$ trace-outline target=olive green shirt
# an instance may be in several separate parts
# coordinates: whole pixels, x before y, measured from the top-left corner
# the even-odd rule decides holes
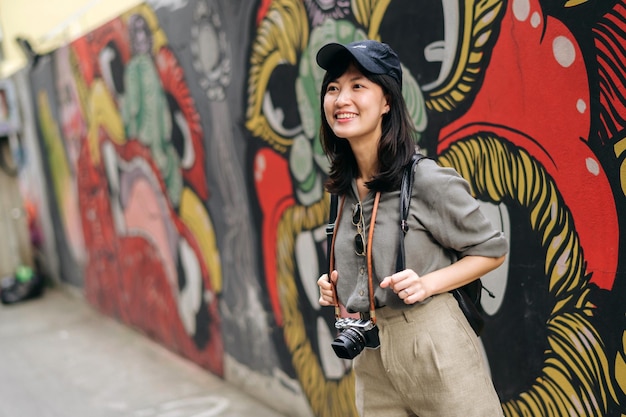
[[[408,220],[409,229],[405,237],[406,268],[413,270],[420,276],[447,266],[464,256],[475,255],[497,258],[506,254],[509,248],[506,239],[501,231],[496,230],[480,210],[478,201],[470,194],[469,184],[454,169],[441,167],[430,159],[423,159],[416,167]],[[338,272],[337,292],[340,302],[351,312],[369,312],[367,257],[356,255],[354,240],[358,228],[352,224],[353,207],[359,201],[355,180],[351,191],[346,195],[342,215],[336,228],[335,249],[335,268]],[[374,290],[376,307],[406,308],[411,306],[406,304],[389,288],[380,288],[380,282],[387,276],[394,274],[400,234],[400,190],[381,193],[374,230],[372,249]],[[365,242],[368,237],[375,193],[370,191],[361,203],[363,208]]]

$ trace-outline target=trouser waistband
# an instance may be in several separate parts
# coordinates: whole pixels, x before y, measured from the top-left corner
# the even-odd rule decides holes
[[[410,321],[409,316],[421,307],[433,301],[437,298],[439,298],[440,294],[433,296],[422,302],[417,304],[414,304],[405,308],[395,309],[387,306],[383,307],[377,308],[375,310],[376,317],[385,320],[390,320],[399,317],[404,317],[408,321]],[[359,313],[361,319],[367,320],[371,319],[371,315],[369,311],[365,313]]]

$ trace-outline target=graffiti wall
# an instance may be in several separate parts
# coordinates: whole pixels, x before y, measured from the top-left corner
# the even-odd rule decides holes
[[[356,416],[351,365],[332,354],[333,311],[319,307],[316,280],[326,270],[325,232],[329,200],[322,187],[328,166],[318,142],[320,69],[315,65],[315,52],[327,42],[373,38],[389,43],[400,55],[405,76],[403,91],[420,136],[419,145],[442,165],[455,167],[468,181],[490,219],[510,237],[510,254],[505,265],[483,280],[495,297],[483,297],[487,326],[481,340],[506,416],[621,416],[626,414],[626,283],[623,236],[626,213],[626,1],[443,0],[264,0],[244,2],[210,0],[155,0],[129,11],[40,60],[29,74],[63,279],[83,288],[86,298],[99,310],[142,331],[165,346],[238,385],[291,416]]]

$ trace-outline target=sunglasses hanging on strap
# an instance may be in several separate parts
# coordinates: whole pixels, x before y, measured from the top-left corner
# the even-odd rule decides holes
[[[356,251],[358,256],[367,256],[368,280],[368,286],[370,309],[370,320],[376,325],[376,318],[373,283],[372,246],[373,236],[378,206],[380,200],[381,192],[377,192],[375,196],[371,217],[367,243],[364,254],[359,253],[358,248]],[[331,195],[330,220],[326,230],[327,236],[327,256],[329,263],[328,273],[330,278],[330,274],[334,268],[334,235],[345,201],[345,195],[341,202],[341,207],[337,210],[338,199],[336,195]],[[335,308],[335,315],[338,320],[341,316],[341,312],[338,300],[336,286],[333,285],[334,300]],[[362,238],[362,230],[356,235]],[[360,215],[362,223],[362,212]],[[361,247],[361,251],[365,248]]]

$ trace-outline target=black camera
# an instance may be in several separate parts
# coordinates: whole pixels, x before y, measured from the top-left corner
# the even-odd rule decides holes
[[[380,345],[378,331],[378,327],[370,320],[346,318],[339,318],[335,324],[336,328],[341,331],[335,340],[330,344],[338,357],[344,359],[352,359],[362,352],[365,347],[375,348]]]

